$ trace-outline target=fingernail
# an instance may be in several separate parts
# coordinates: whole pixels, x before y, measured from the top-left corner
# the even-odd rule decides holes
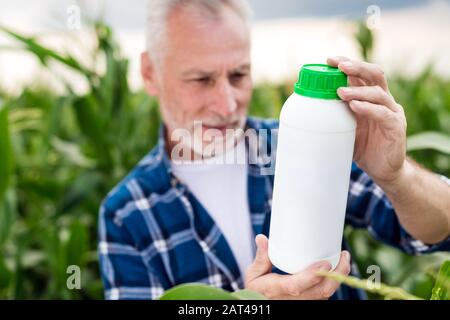
[[[346,94],[350,92],[351,90],[350,88],[346,87],[341,87],[337,90],[341,93],[342,93]]]
[[[265,247],[269,244],[264,244],[264,250],[262,246],[263,246],[262,242],[265,237],[263,234],[259,234],[255,237],[256,247],[257,247],[257,251],[263,251],[266,250],[267,248]]]
[[[350,68],[352,67],[352,63],[348,61],[346,61],[339,64],[339,66],[341,66],[345,68]]]
[[[351,258],[351,257],[348,251],[344,251],[345,258],[347,262],[350,262]]]

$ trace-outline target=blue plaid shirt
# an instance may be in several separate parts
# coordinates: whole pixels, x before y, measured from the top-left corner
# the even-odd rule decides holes
[[[172,174],[170,161],[165,150],[164,134],[165,126],[161,125],[158,145],[142,160],[131,173],[110,192],[102,204],[99,219],[99,258],[106,299],[156,299],[162,295],[165,290],[179,284],[190,282],[201,282],[230,291],[243,288],[244,280],[234,256],[221,231],[208,213],[192,193]],[[363,171],[353,163],[349,188],[346,218],[346,223],[362,228],[367,228],[374,237],[386,243],[401,249],[410,254],[419,254],[437,251],[448,251],[450,247],[450,238],[438,244],[428,246],[409,235],[399,223],[393,208],[385,194]],[[265,162],[256,160],[256,164],[248,163],[248,196],[251,219],[254,235],[261,233],[269,236],[273,175],[260,174]],[[278,121],[247,118],[247,128],[270,130],[266,142],[267,152],[271,152],[271,132],[276,132]],[[365,292],[341,285],[331,299],[366,299]],[[352,274],[359,276],[356,265],[352,263]],[[247,149],[261,147],[247,143]],[[349,249],[344,239],[343,249]],[[274,268],[274,272],[282,272]]]

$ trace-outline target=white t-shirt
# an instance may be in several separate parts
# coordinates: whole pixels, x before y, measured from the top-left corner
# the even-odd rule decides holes
[[[243,277],[247,267],[252,263],[255,250],[248,200],[247,183],[247,166],[245,160],[246,151],[245,146],[244,139],[240,139],[240,142],[233,148],[228,150],[225,156],[226,161],[231,156],[238,160],[233,162],[225,161],[218,163],[218,157],[224,160],[224,155],[199,161],[194,161],[187,163],[172,163],[173,174],[184,183],[205,208],[221,230],[233,252]]]

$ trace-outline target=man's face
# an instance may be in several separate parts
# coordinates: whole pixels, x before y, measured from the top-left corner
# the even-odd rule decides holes
[[[242,18],[229,8],[224,7],[219,19],[212,19],[186,9],[176,9],[168,16],[165,43],[165,47],[162,53],[160,66],[152,64],[145,53],[143,57],[143,75],[147,90],[150,94],[158,97],[160,103],[161,113],[168,132],[169,140],[173,131],[177,129],[187,129],[193,136],[194,132],[194,121],[202,121],[203,136],[194,138],[205,141],[205,129],[217,129],[224,133],[226,129],[243,129],[252,92],[252,82],[250,72],[250,38],[248,28]]]

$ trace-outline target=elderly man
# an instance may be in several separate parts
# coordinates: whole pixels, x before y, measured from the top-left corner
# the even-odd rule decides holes
[[[323,260],[296,274],[284,274],[272,266],[267,253],[271,206],[273,175],[263,173],[263,163],[220,162],[212,161],[222,154],[247,155],[252,147],[240,133],[223,138],[226,148],[205,147],[202,143],[208,140],[205,133],[209,129],[219,133],[252,129],[273,131],[277,126],[277,121],[249,118],[247,112],[252,93],[248,7],[244,0],[150,0],[146,50],[141,57],[141,69],[146,91],[159,99],[162,120],[159,143],[116,188],[110,192],[101,207],[99,223],[99,251],[101,271],[107,299],[156,299],[166,290],[176,285],[189,282],[201,282],[228,290],[246,288],[257,291],[272,299],[363,299],[364,292],[347,287],[316,274],[318,270],[328,270],[332,267]],[[358,126],[345,222],[357,227],[366,228],[378,239],[412,254],[449,250],[450,190],[447,179],[425,170],[406,157],[406,122],[403,109],[390,94],[384,74],[376,65],[340,57],[329,58],[327,63],[338,67],[348,75],[350,87],[339,89],[338,93],[355,114]],[[342,274],[357,274],[344,240],[340,261],[335,271]],[[182,143],[184,161],[177,161],[179,140],[174,139],[180,131],[190,134],[194,143]],[[266,137],[264,150],[271,150],[271,137]]]

